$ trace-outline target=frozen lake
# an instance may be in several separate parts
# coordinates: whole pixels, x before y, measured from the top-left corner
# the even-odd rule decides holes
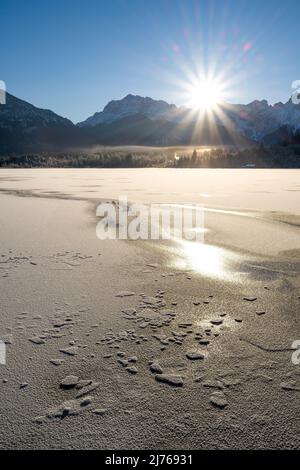
[[[230,169],[0,169],[0,191],[26,191],[30,194],[48,197],[81,198],[87,199],[108,198],[116,198],[126,195],[129,200],[151,202],[201,203],[210,206],[229,208],[285,212],[300,214],[300,170]]]

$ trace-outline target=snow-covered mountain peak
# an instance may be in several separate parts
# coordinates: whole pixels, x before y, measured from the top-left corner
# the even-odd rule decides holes
[[[120,100],[112,100],[105,106],[102,112],[98,112],[96,113],[85,121],[79,124],[82,127],[93,127],[102,123],[110,123],[129,115],[140,114],[152,119],[165,118],[169,118],[172,113],[178,109],[175,105],[166,102],[162,100],[155,100],[149,97],[145,97],[129,94]]]

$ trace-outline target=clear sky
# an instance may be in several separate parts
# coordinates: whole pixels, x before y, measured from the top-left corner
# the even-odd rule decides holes
[[[1,45],[0,80],[4,80],[11,93],[40,107],[48,108],[77,122],[102,109],[109,100],[121,98],[129,93],[161,99],[178,104],[184,104],[182,90],[194,72],[219,76],[226,84],[226,99],[230,102],[246,103],[256,99],[266,99],[270,102],[287,101],[291,93],[291,82],[300,78],[299,32],[300,0],[77,0],[0,0],[0,31]]]

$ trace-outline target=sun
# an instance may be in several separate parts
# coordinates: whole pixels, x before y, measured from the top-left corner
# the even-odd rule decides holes
[[[204,111],[208,112],[216,110],[216,109],[223,98],[222,85],[215,80],[204,79],[206,80],[200,80],[191,84],[187,88],[187,105],[195,110]]]

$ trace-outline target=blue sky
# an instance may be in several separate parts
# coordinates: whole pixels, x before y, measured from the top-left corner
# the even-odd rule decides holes
[[[227,89],[226,98],[229,102],[247,103],[255,99],[268,99],[271,103],[287,100],[291,94],[291,82],[300,78],[299,30],[300,4],[298,0],[128,0],[0,0],[1,37],[1,56],[0,79],[5,81],[9,92],[40,107],[48,108],[77,122],[100,110],[110,99],[118,99],[130,93],[162,99],[178,104],[184,104],[182,89],[196,70],[222,77]]]

